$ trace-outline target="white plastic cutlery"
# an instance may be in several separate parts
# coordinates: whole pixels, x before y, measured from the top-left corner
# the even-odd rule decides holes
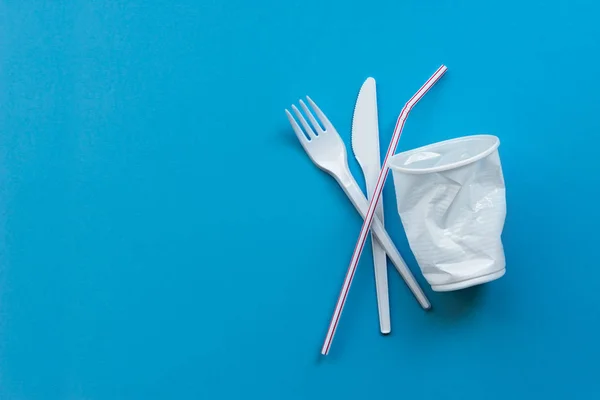
[[[363,84],[359,92],[355,105],[352,123],[352,146],[353,152],[363,172],[365,179],[368,199],[371,200],[381,167],[380,159],[376,83],[373,78],[368,78]],[[385,250],[372,234],[372,243],[375,279],[380,329],[381,333],[386,334],[390,333],[391,328],[387,268],[387,262]],[[382,200],[376,208],[376,215],[383,225],[384,221]]]
[[[348,167],[346,148],[340,136],[326,116],[311,99],[307,97],[308,102],[320,121],[320,126],[313,114],[301,99],[299,103],[310,122],[310,125],[295,105],[291,106],[302,127],[298,123],[289,111],[285,110],[288,119],[301,144],[311,159],[318,167],[327,172],[336,179],[362,217],[364,218],[368,209],[369,202],[354,179]],[[372,224],[372,230],[377,238],[384,248],[396,268],[420,304],[425,309],[430,309],[430,303],[405,263],[379,219],[375,217]]]

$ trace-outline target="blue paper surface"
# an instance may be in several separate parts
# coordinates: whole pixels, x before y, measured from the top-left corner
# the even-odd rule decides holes
[[[0,399],[375,399],[379,398],[452,399],[599,398],[600,390],[596,364],[600,354],[599,274],[597,248],[600,123],[599,24],[600,3],[593,1],[379,1],[197,1],[170,2],[3,1],[0,9]],[[319,358],[319,351],[362,222],[333,179],[314,167],[298,143],[282,111],[308,93],[331,119],[349,147],[352,110],[361,83],[370,75],[378,81],[381,151],[387,147],[398,112],[411,95],[444,62],[450,71],[411,113],[400,143],[400,151],[467,134],[497,134],[507,187],[508,214],[503,237],[507,260],[507,276],[487,285],[453,293],[435,294],[427,286],[409,249],[396,210],[391,178],[384,192],[387,230],[427,291],[434,309],[424,313],[390,264],[392,335],[379,335],[370,245],[364,253],[329,358]],[[363,183],[357,163],[351,158],[351,169]]]

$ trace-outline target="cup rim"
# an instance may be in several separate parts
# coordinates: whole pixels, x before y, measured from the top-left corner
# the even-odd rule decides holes
[[[414,149],[399,153],[393,156],[388,164],[390,168],[396,171],[408,174],[423,174],[446,171],[464,166],[475,162],[486,157],[494,152],[499,147],[500,141],[498,137],[494,135],[484,134],[477,134],[441,141]],[[431,150],[439,146],[454,142],[477,140],[478,139],[492,139],[491,143],[488,149],[469,158],[452,163],[434,167],[417,169],[413,168],[408,168],[394,164],[395,161],[402,157],[410,156],[411,154],[425,150]]]

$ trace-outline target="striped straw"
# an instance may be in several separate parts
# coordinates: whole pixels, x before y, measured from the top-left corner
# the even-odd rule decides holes
[[[398,118],[389,147],[388,148],[367,213],[349,266],[335,310],[330,323],[326,338],[320,354],[327,355],[330,349],[351,284],[371,226],[377,204],[379,200],[389,171],[388,160],[395,152],[406,120],[411,110],[418,102],[446,72],[447,67],[442,64],[437,70],[404,106]]]

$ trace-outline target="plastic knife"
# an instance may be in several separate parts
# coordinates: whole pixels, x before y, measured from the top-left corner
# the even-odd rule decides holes
[[[362,170],[366,182],[367,196],[370,201],[375,188],[381,167],[380,156],[377,106],[376,83],[373,78],[367,78],[360,89],[354,110],[352,125],[352,146],[353,152]],[[380,331],[384,334],[390,333],[391,328],[388,285],[386,252],[379,242],[372,237],[373,256],[378,309],[380,325]],[[377,206],[375,214],[383,224],[383,205],[381,200]]]

